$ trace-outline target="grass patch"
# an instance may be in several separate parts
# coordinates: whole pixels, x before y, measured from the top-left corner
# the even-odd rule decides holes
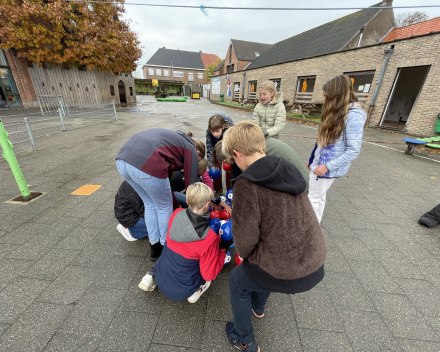
[[[243,106],[242,105],[238,106],[237,105],[237,104],[225,102],[215,102],[218,104],[232,107],[237,108],[243,108]],[[245,106],[246,110],[250,110],[252,111],[255,109],[252,107]]]
[[[315,116],[305,115],[306,119],[307,120],[311,120],[316,122],[320,122],[321,120],[321,116]],[[288,116],[286,117],[291,117],[296,118],[303,119],[303,116],[301,114],[297,113],[290,113],[286,115]]]

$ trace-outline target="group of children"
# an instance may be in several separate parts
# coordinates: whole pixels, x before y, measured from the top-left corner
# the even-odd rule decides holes
[[[231,271],[229,279],[230,299],[234,321],[226,324],[226,334],[231,344],[243,351],[260,351],[253,332],[251,317],[264,318],[265,306],[271,292],[296,293],[310,290],[324,278],[324,262],[327,250],[327,243],[320,224],[327,191],[334,179],[346,173],[352,161],[359,153],[366,116],[356,98],[348,76],[338,76],[323,85],[323,93],[325,98],[317,142],[308,164],[304,166],[292,148],[277,139],[285,123],[286,115],[282,98],[275,90],[273,82],[265,82],[259,89],[260,102],[256,107],[253,121],[244,121],[234,125],[229,117],[222,115],[211,116],[207,132],[207,161],[203,144],[180,131],[153,129],[136,134],[125,143],[117,157],[118,170],[127,182],[122,184],[115,201],[115,214],[119,221],[118,229],[128,240],[124,230],[134,239],[148,236],[151,244],[151,260],[155,263],[139,284],[140,289],[151,291],[157,287],[170,299],[195,303],[222,270],[231,241],[225,241],[209,227],[208,207],[227,206],[214,196],[214,191],[221,189],[221,184],[211,184],[205,168],[229,163],[231,172],[225,173],[227,188],[233,187],[232,231],[236,250],[243,262]],[[133,195],[132,189],[141,198],[135,201],[136,211],[131,215],[120,198]],[[173,206],[174,190],[182,195],[177,188],[179,183],[186,191],[183,210],[183,198]],[[139,235],[138,229],[145,222],[144,236]]]

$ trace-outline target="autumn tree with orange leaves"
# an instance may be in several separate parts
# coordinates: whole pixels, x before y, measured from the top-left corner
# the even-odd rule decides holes
[[[23,57],[42,66],[44,61],[57,64],[67,63],[90,69],[94,68],[116,73],[123,72],[130,72],[136,70],[136,62],[141,56],[142,52],[137,33],[130,30],[130,21],[122,20],[121,16],[124,12],[123,0],[117,0],[117,4],[103,3],[93,3],[53,0],[0,0],[0,48],[5,49],[13,48],[19,57]],[[106,2],[110,0],[101,0]]]

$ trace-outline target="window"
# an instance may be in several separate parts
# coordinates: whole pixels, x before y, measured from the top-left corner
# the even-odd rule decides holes
[[[316,76],[306,76],[304,77],[298,77],[297,87],[295,97],[295,101],[300,102],[310,102],[312,99],[312,97],[316,80]]]
[[[168,77],[169,75],[169,70],[165,70],[164,68],[163,74],[164,72],[163,76]]]
[[[112,85],[110,85],[110,91],[112,96],[116,95],[115,94],[114,90],[114,86]]]
[[[204,73],[198,73],[198,79],[203,79],[204,77]]]
[[[257,89],[257,81],[250,81],[249,84],[249,93],[256,93]]]
[[[80,65],[78,68],[79,71],[86,71],[87,69],[85,65]]]
[[[194,75],[191,71],[189,74],[188,72],[188,81],[194,81]]]
[[[180,71],[174,71],[173,73],[173,77],[184,77],[184,73]]]
[[[133,96],[133,87],[129,87],[130,95],[131,96]]]
[[[154,69],[150,68],[148,70],[148,74],[150,75],[154,75]]]
[[[0,51],[0,66],[8,66],[4,52],[1,48]]]
[[[52,65],[46,61],[44,61],[43,64],[43,68],[46,69],[51,69],[52,67]]]
[[[235,82],[234,85],[234,91],[233,95],[234,99],[238,99],[240,96],[240,84],[239,82]]]
[[[234,64],[231,64],[227,66],[227,73],[231,73],[234,72]]]
[[[29,68],[33,68],[33,62],[28,60],[27,61],[27,65]],[[0,60],[1,62],[1,58]]]
[[[161,76],[161,69],[156,69],[156,74],[157,76]]]
[[[354,92],[360,102],[364,104],[367,102],[371,88],[375,72],[376,71],[364,71],[360,72],[343,73],[348,76],[349,76],[351,81]]]
[[[63,70],[70,70],[70,65],[67,63],[62,63],[62,65],[61,65]]]
[[[275,88],[278,93],[280,91],[281,79],[270,79],[270,81],[274,82]]]

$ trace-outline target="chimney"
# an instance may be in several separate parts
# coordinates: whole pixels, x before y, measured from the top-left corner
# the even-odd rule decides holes
[[[165,49],[167,48],[163,46],[163,49]]]
[[[199,53],[202,54],[202,51],[200,49]]]

